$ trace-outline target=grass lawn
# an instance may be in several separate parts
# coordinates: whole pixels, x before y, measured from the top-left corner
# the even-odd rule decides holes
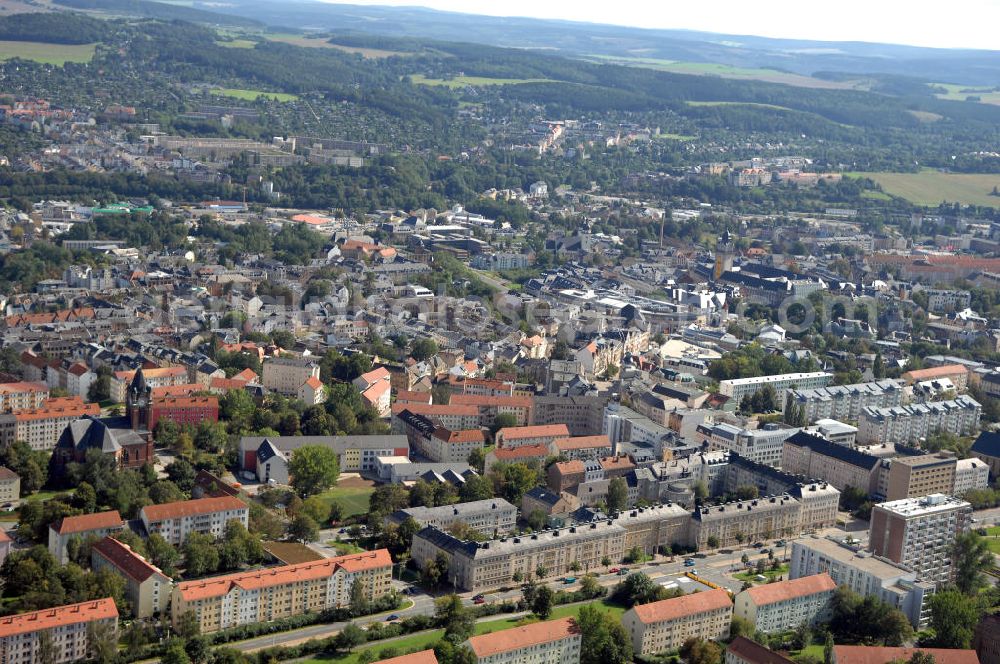
[[[995,554],[1000,554],[1000,526],[994,526],[986,529],[987,535],[983,538],[986,542],[989,550]]]
[[[830,81],[768,68],[745,68],[714,63],[678,61],[652,58],[605,56],[592,56],[599,61],[622,65],[684,74],[717,76],[723,78],[743,80],[754,80],[777,83],[799,87],[821,89],[851,89],[856,86],[850,82]]]
[[[917,205],[937,206],[941,201],[989,207],[1000,208],[1000,197],[989,195],[995,186],[1000,188],[1000,174],[968,174],[946,173],[933,170],[926,170],[916,173],[864,172],[847,174],[853,177],[866,177],[878,182],[886,193],[899,196]]]
[[[364,552],[366,550],[350,542],[342,542],[334,540],[329,540],[327,545],[336,549],[339,555],[345,555]]]
[[[285,93],[270,92],[255,90],[222,88],[224,89],[210,89],[212,95],[224,96],[247,101],[254,101],[261,97],[269,98],[279,102],[286,102],[295,101],[299,99],[297,95]]]
[[[74,45],[20,41],[0,41],[0,60],[9,60],[15,58],[20,58],[46,64],[63,66],[66,62],[83,63],[90,62],[94,55],[96,44]]]
[[[996,104],[1000,104],[1000,92],[996,88],[937,83],[934,87],[944,88],[947,92],[935,94],[940,99],[965,101],[969,97],[979,97],[979,103],[998,105]]]
[[[71,495],[74,493],[73,489],[65,489],[67,490],[51,491],[40,491],[27,497],[26,500],[30,502],[41,501],[47,501],[57,496],[66,494]]]
[[[496,78],[472,76],[458,76],[451,79],[432,79],[420,74],[414,74],[410,77],[414,84],[433,86],[443,86],[451,88],[460,88],[468,86],[484,86],[516,84],[547,82],[555,82],[551,79],[530,79]]]
[[[430,632],[423,632],[394,639],[374,642],[358,648],[351,654],[342,656],[320,655],[305,660],[301,660],[301,664],[320,664],[332,662],[339,664],[356,664],[360,653],[369,650],[377,654],[390,647],[402,654],[409,651],[429,649],[444,636],[444,630],[435,630]],[[486,634],[514,627],[525,618],[504,618],[476,623],[475,634]],[[580,608],[585,605],[581,603],[567,606],[555,607],[550,619],[578,616]],[[620,619],[625,610],[625,608],[602,601],[596,603],[616,618]]]
[[[805,657],[811,657],[818,661],[824,661],[824,644],[812,644],[799,651],[792,651],[791,654],[792,658]]]
[[[790,567],[786,564],[782,564],[777,570],[766,570],[763,574],[768,580],[776,578],[780,576],[787,576]],[[740,573],[734,575],[734,579],[756,583],[761,583],[755,580],[757,573],[754,569],[749,571]]]
[[[351,516],[368,513],[369,509],[369,500],[374,491],[374,486],[337,486],[319,495],[321,499],[331,503],[336,501],[341,507],[345,518]]]

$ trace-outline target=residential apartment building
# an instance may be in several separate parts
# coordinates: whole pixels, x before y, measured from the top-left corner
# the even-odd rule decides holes
[[[582,634],[573,617],[561,619],[534,623],[486,634],[470,637],[463,645],[471,649],[477,664],[510,664],[521,663],[540,664],[580,664]]]
[[[789,579],[796,579],[826,572],[838,586],[843,586],[864,597],[874,596],[902,612],[916,629],[922,629],[929,621],[929,599],[934,591],[934,584],[918,581],[916,573],[888,560],[834,539],[814,536],[792,541]]]
[[[826,572],[813,575],[755,586],[737,594],[734,601],[734,614],[750,622],[756,629],[765,633],[781,632],[794,629],[803,624],[812,626],[829,620],[832,612],[832,602],[836,585]]]
[[[937,664],[980,664],[981,660],[977,655],[977,651],[970,649],[957,649],[909,647],[861,646],[834,645],[831,657],[831,664],[889,664],[893,662],[908,661],[918,652],[930,657]]]
[[[651,555],[663,546],[687,541],[690,514],[680,506],[668,504],[633,510],[608,519],[513,537],[503,537],[484,542],[463,541],[431,525],[414,535],[411,551],[412,558],[421,569],[441,552],[449,560],[448,579],[455,587],[465,590],[489,589],[514,584],[515,575],[526,578],[542,566],[551,577],[565,575],[578,568],[583,571],[599,568],[605,557],[619,562],[634,546]]]
[[[290,457],[298,447],[309,445],[319,445],[331,448],[338,455],[340,472],[374,472],[376,468],[376,459],[380,457],[403,456],[408,458],[410,451],[406,435],[391,435],[378,434],[372,435],[326,436],[275,436],[271,437],[245,436],[240,439],[238,446],[238,456],[242,471],[258,472],[258,450],[266,439],[286,457]]]
[[[164,367],[142,368],[142,374],[146,384],[152,389],[185,385],[189,383],[188,372],[185,367],[177,366]],[[111,398],[120,403],[125,402],[127,393],[135,377],[136,370],[115,372],[111,380]]]
[[[238,498],[230,496],[223,496],[182,501],[146,506],[141,509],[139,515],[148,534],[159,533],[170,543],[176,546],[182,546],[192,532],[209,534],[217,538],[222,536],[229,521],[235,520],[247,528],[249,510],[248,505]]]
[[[622,615],[622,623],[632,642],[634,654],[648,656],[679,648],[688,638],[700,638],[708,640],[722,640],[728,637],[733,614],[733,603],[726,589],[719,588],[632,607]]]
[[[869,540],[869,548],[874,553],[917,572],[919,580],[930,582],[940,585],[949,583],[953,575],[951,556],[955,535],[970,529],[972,507],[967,502],[941,494],[934,494],[921,498],[911,498],[878,504],[872,510]]]
[[[956,460],[955,479],[954,487],[949,494],[958,497],[963,497],[968,491],[987,488],[989,484],[989,466],[983,461],[977,458],[969,458]]]
[[[85,416],[100,417],[100,406],[95,403],[86,403],[79,397],[66,397],[62,398],[49,398],[40,408],[32,408],[0,414],[0,445],[7,446],[19,441],[27,442],[33,450],[45,451],[54,449],[63,430],[73,421]]]
[[[954,496],[960,496],[970,490],[988,488],[989,467],[979,459],[957,459],[952,452],[938,452],[938,453],[913,456],[901,456],[888,461],[886,500],[892,501],[907,498],[914,498],[939,493]]]
[[[481,419],[478,407],[469,405],[435,404],[430,404],[406,402],[398,402],[391,405],[390,410],[392,416],[391,423],[393,433],[401,434],[407,432],[411,416],[419,416],[429,421],[436,426],[441,426],[451,430],[465,430],[479,428]]]
[[[731,642],[725,651],[724,664],[794,664],[794,660],[789,659],[743,636],[737,636]]]
[[[613,448],[607,436],[603,435],[581,436],[554,439],[549,446],[550,454],[563,457],[569,460],[587,460],[598,459],[611,456],[613,452]]]
[[[76,539],[84,541],[91,537],[99,539],[124,528],[124,523],[118,511],[114,510],[105,512],[65,517],[49,526],[48,549],[60,564],[65,564],[69,561],[68,548],[71,540]]]
[[[906,384],[911,386],[916,383],[934,380],[949,379],[958,391],[963,391],[967,388],[969,371],[967,367],[961,364],[950,364],[905,372],[901,377]]]
[[[509,396],[501,396],[466,394],[456,394],[451,397],[449,406],[472,406],[477,409],[479,416],[478,422],[466,428],[479,427],[487,428],[492,426],[496,417],[501,414],[511,414],[515,419],[515,427],[527,426],[532,424],[534,403],[532,397],[519,395]]]
[[[57,664],[85,661],[90,657],[89,642],[91,631],[96,628],[103,628],[109,637],[116,641],[118,632],[118,611],[111,597],[8,616],[0,618],[0,662],[7,664],[34,664],[45,661]],[[44,645],[41,639],[46,635]]]
[[[0,504],[17,503],[20,499],[20,486],[21,482],[18,474],[8,468],[0,466]]]
[[[300,387],[311,377],[320,378],[320,366],[314,359],[307,357],[273,357],[265,359],[262,369],[262,376],[261,383],[267,389],[289,396],[297,395]]]
[[[21,410],[41,408],[49,398],[49,389],[46,384],[39,382],[14,382],[10,383],[0,383],[0,413],[8,413]]]
[[[348,606],[353,586],[357,583],[364,589],[364,596],[371,602],[390,592],[392,561],[387,549],[380,550],[348,555],[297,564],[274,567],[180,583],[174,586],[170,605],[173,624],[177,625],[184,614],[190,611],[196,615],[202,633],[209,633],[241,625],[265,622],[307,613]]]
[[[811,389],[792,389],[787,391],[786,404],[791,403],[803,409],[807,423],[812,423],[821,419],[832,419],[842,421],[857,421],[862,410],[866,408],[885,408],[901,406],[903,394],[903,381],[887,379],[880,381],[837,386],[830,386]]]
[[[754,462],[776,467],[781,465],[784,441],[799,431],[799,429],[774,423],[765,425],[759,429],[750,429],[736,426],[726,423],[707,423],[698,427],[702,442],[706,442],[711,450],[728,450]]]
[[[173,583],[172,579],[125,544],[111,537],[105,537],[91,547],[91,566],[95,572],[107,568],[125,580],[125,595],[131,608],[133,618],[146,619],[159,615],[167,608]]]
[[[801,511],[801,503],[788,495],[784,495],[744,501],[737,501],[720,505],[699,507],[694,511],[691,535],[691,541],[699,550],[735,546],[743,542],[776,537],[787,537],[799,531]],[[708,546],[711,538],[718,542],[714,547]]]
[[[825,387],[833,381],[833,374],[822,372],[810,372],[808,373],[794,373],[724,380],[719,383],[719,393],[728,397],[738,406],[745,396],[751,396],[768,385],[773,387],[777,394],[779,408],[784,408],[786,391],[790,389],[803,390]]]
[[[669,428],[657,423],[633,410],[616,403],[609,403],[604,412],[603,433],[608,436],[609,441],[616,446],[623,442],[634,442],[647,443],[653,447],[655,456],[661,457],[664,441],[673,437],[674,432]]]
[[[989,468],[990,475],[995,478],[1000,477],[1000,432],[982,431],[972,445],[970,452],[976,458],[986,463]]]
[[[391,379],[390,372],[384,367],[378,367],[354,379],[353,384],[361,393],[362,398],[383,417],[388,417],[390,413],[391,391]]]
[[[933,313],[942,313],[954,311],[959,311],[968,307],[971,302],[971,292],[962,290],[927,289],[922,292],[926,293],[928,302],[928,310]]]
[[[842,491],[849,486],[864,490],[870,495],[878,494],[880,459],[852,448],[836,444],[814,434],[800,431],[784,441],[781,466],[782,470],[791,474],[820,479]]]
[[[410,507],[395,512],[387,517],[387,521],[398,525],[411,517],[421,526],[433,526],[446,531],[460,522],[489,537],[494,537],[511,532],[515,528],[517,517],[517,508],[502,498],[491,499],[431,507]]]
[[[413,653],[385,659],[379,660],[373,664],[439,664],[433,649],[428,649]]]
[[[947,432],[962,436],[978,432],[982,406],[968,395],[962,395],[953,400],[918,403],[893,408],[863,409],[858,422],[858,443],[906,442],[917,443],[938,432]]]
[[[526,463],[542,468],[545,460],[550,455],[547,445],[526,445],[510,448],[494,448],[486,453],[484,470],[488,474],[497,463],[511,464],[516,463]]]
[[[608,403],[608,396],[563,396],[550,394],[533,396],[533,424],[539,425],[558,424],[566,424],[572,436],[588,436],[603,433],[603,410]]]
[[[506,427],[497,431],[495,438],[497,446],[503,448],[512,448],[531,445],[542,445],[548,447],[554,440],[569,437],[569,430],[565,424],[556,424],[552,425],[540,425],[513,427]]]

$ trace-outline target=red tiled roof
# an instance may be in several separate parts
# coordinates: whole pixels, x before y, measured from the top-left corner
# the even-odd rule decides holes
[[[61,398],[49,398],[42,407],[38,408],[16,410],[13,414],[17,421],[27,421],[52,418],[66,417],[79,418],[85,415],[100,416],[100,406],[96,403],[86,403],[79,397],[65,397]]]
[[[497,435],[497,439],[510,440],[516,440],[528,438],[549,437],[565,437],[569,436],[569,432],[568,427],[564,424],[556,424],[552,425],[542,425],[515,427],[507,427],[500,429]]]
[[[958,374],[967,374],[968,369],[962,365],[954,364],[909,371],[902,375],[905,378],[909,377],[912,381],[922,381],[940,377]]]
[[[467,406],[451,404],[396,403],[391,406],[392,414],[398,414],[405,410],[409,410],[411,413],[428,417],[441,416],[478,416],[479,412],[475,406]]]
[[[243,509],[248,509],[246,504],[240,499],[229,496],[205,498],[154,505],[144,506],[141,511],[149,522],[156,522],[190,516],[226,511],[231,511]]]
[[[566,475],[576,473],[585,473],[585,466],[583,462],[579,460],[572,460],[568,461],[555,463],[553,466],[559,474]]]
[[[7,616],[0,619],[0,638],[51,629],[62,626],[104,619],[117,618],[119,614],[112,598],[104,598],[80,603],[51,608],[29,613]]]
[[[546,445],[526,445],[513,448],[496,448],[491,452],[497,460],[505,460],[525,458],[545,457],[549,454]]]
[[[9,480],[18,479],[19,477],[14,471],[6,467],[0,466],[0,481],[4,481]]]
[[[556,439],[553,443],[559,450],[572,450],[610,447],[610,442],[607,435],[595,435],[593,436],[580,436]]]
[[[530,408],[534,405],[532,398],[523,396],[497,396],[466,394],[457,394],[452,395],[450,403],[453,405],[468,405],[480,407],[519,407]]]
[[[291,582],[329,577],[339,569],[352,573],[392,566],[391,557],[387,549],[378,549],[376,551],[354,554],[290,565],[275,567],[181,583],[176,586],[185,602],[226,595],[235,585],[244,590],[259,589],[283,585]]]
[[[48,386],[42,383],[36,382],[22,382],[0,383],[0,394],[17,394],[26,393],[49,392]]]
[[[826,572],[809,576],[756,586],[745,591],[755,606],[766,605],[789,600],[799,597],[835,590],[836,585],[830,576]]]
[[[727,653],[733,653],[741,660],[750,664],[794,664],[794,661],[783,656],[743,636],[736,636],[727,649]]]
[[[58,534],[63,535],[105,529],[122,528],[123,521],[117,509],[105,512],[65,517],[52,527]]]
[[[935,664],[979,664],[979,659],[975,650],[967,649],[911,648],[899,647],[857,646],[835,645],[833,651],[833,660],[838,664],[884,664],[895,661],[908,661],[915,652],[919,651],[933,656]]]
[[[720,588],[636,606],[632,609],[639,621],[645,624],[651,624],[673,620],[683,617],[718,610],[732,605],[732,601],[726,591]]]
[[[449,443],[481,442],[485,442],[485,436],[483,431],[479,429],[469,429],[452,431],[442,427],[437,427],[433,433],[434,437]]]
[[[429,649],[413,653],[382,660],[373,664],[439,664],[433,649]]]
[[[561,619],[535,623],[482,635],[471,637],[468,641],[470,647],[479,659],[536,645],[563,640],[580,634],[580,629],[573,618]]]
[[[199,383],[188,383],[188,384],[161,386],[152,388],[151,393],[152,398],[175,396],[187,396],[195,392],[201,391],[205,389],[203,385]]]
[[[321,380],[315,376],[310,376],[305,382],[304,384],[314,390],[321,388],[323,384]]]
[[[156,574],[164,576],[163,572],[151,564],[127,545],[111,537],[106,537],[93,545],[92,551],[96,552],[124,574],[136,582],[141,583]]]

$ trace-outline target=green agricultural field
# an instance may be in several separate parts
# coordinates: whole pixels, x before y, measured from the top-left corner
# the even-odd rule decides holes
[[[989,195],[995,187],[1000,188],[1000,175],[992,174],[967,174],[947,173],[931,170],[927,170],[916,173],[863,172],[847,174],[853,177],[867,177],[877,182],[886,193],[901,197],[917,205],[936,206],[943,201],[954,203],[1000,208],[1000,197]]]
[[[979,103],[996,105],[1000,105],[1000,90],[990,87],[980,87],[941,83],[933,84],[935,88],[942,88],[947,92],[935,94],[940,99],[964,101],[971,97],[979,97]]]
[[[255,101],[262,97],[269,98],[279,102],[286,102],[295,101],[299,99],[298,95],[290,94],[255,90],[237,89],[221,88],[223,89],[211,89],[210,93],[214,95],[223,96],[248,101]]]
[[[497,78],[470,76],[460,76],[450,79],[436,79],[428,78],[421,74],[417,74],[410,76],[413,84],[433,86],[443,86],[451,88],[460,88],[468,86],[486,86],[516,84],[548,82],[555,82],[551,79],[527,79]]]
[[[0,41],[0,60],[4,61],[16,58],[35,61],[41,63],[61,66],[68,62],[79,63],[90,62],[95,52],[96,44],[74,45],[34,42],[10,41]]]
[[[312,37],[304,35],[281,33],[273,33],[265,35],[268,40],[280,42],[307,48],[325,48],[339,50],[360,55],[365,58],[375,59],[393,56],[404,56],[413,55],[413,53],[372,48],[358,47],[332,43],[325,37]]]
[[[740,80],[753,80],[784,84],[797,87],[820,89],[857,89],[857,84],[853,82],[832,81],[766,68],[745,68],[713,63],[687,62],[651,58],[604,56],[592,56],[595,61],[633,67],[644,68],[683,74],[707,75]]]
[[[245,39],[234,39],[227,41],[218,41],[215,43],[219,46],[227,48],[234,48],[251,49],[256,46],[257,42]]]

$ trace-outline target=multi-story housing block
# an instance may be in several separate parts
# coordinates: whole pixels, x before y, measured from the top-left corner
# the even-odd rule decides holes
[[[71,540],[76,539],[84,541],[91,537],[99,539],[124,528],[124,522],[117,510],[104,512],[66,517],[50,525],[49,529],[48,546],[49,551],[61,564],[65,564],[69,561],[68,548]]]
[[[350,605],[352,586],[360,583],[364,596],[371,602],[390,592],[392,561],[387,549],[325,559],[179,583],[175,585],[170,605],[173,624],[177,626],[186,612],[194,612],[203,634],[242,625],[270,621],[311,612],[317,613],[328,609],[341,608]]]
[[[44,451],[54,449],[61,434],[71,422],[85,416],[99,417],[101,407],[95,403],[86,403],[79,397],[50,398],[40,407],[0,414],[0,445],[7,446],[21,440],[28,443],[33,450]]]
[[[549,446],[550,454],[563,457],[569,460],[585,460],[598,459],[612,455],[614,449],[607,436],[603,435],[582,436],[559,438],[552,441]]]
[[[608,402],[608,396],[560,396],[551,394],[534,396],[533,423],[537,425],[558,424],[566,424],[572,436],[588,436],[602,433],[604,409]]]
[[[554,440],[569,437],[569,431],[565,424],[556,424],[552,425],[540,425],[513,427],[506,427],[496,432],[496,442],[498,447],[511,448],[522,446],[537,445],[549,446]]]
[[[733,379],[724,380],[719,383],[719,393],[728,397],[735,403],[739,404],[745,396],[751,396],[767,386],[773,387],[777,394],[779,408],[783,408],[785,403],[786,391],[791,389],[804,390],[826,387],[833,381],[834,375],[824,372],[811,372],[807,373],[796,373]]]
[[[16,411],[41,408],[49,398],[49,389],[46,384],[39,382],[15,382],[11,383],[0,383],[0,413],[8,413]]]
[[[148,619],[165,612],[169,602],[173,581],[158,568],[154,566],[127,545],[111,537],[106,537],[93,545],[91,552],[91,562],[93,570],[109,569],[125,580],[125,594],[132,611],[132,617],[140,619]]]
[[[796,433],[799,429],[770,423],[759,429],[752,429],[737,427],[726,423],[706,424],[697,427],[703,442],[707,442],[711,450],[728,450],[752,461],[776,467],[780,466],[782,460],[783,444],[785,440]]]
[[[879,409],[869,408],[863,410],[858,423],[858,443],[907,442],[915,443],[925,439],[938,432],[948,432],[961,436],[973,434],[978,430],[982,408],[980,404],[969,396],[962,395],[953,400],[910,404],[906,406]]]
[[[189,383],[187,368],[180,366],[170,366],[166,367],[142,368],[142,376],[145,382],[151,389],[181,386]],[[111,396],[118,402],[125,402],[127,393],[135,378],[137,370],[115,372],[111,381]]]
[[[786,404],[790,403],[802,408],[807,422],[812,423],[821,419],[832,419],[842,421],[857,421],[862,410],[866,408],[884,408],[901,406],[903,396],[902,381],[889,379],[880,381],[838,386],[832,386],[809,389],[790,389],[786,397]]]
[[[159,533],[170,543],[176,546],[182,546],[190,534],[195,532],[212,535],[217,538],[222,536],[229,521],[237,521],[247,528],[249,511],[248,505],[238,498],[230,496],[221,496],[145,506],[140,511],[139,515],[148,533]]]
[[[800,525],[801,503],[787,494],[744,501],[737,501],[720,505],[699,507],[694,512],[690,540],[700,549],[710,549],[709,540],[717,541],[716,547],[727,547],[736,546],[742,542],[775,537],[787,537],[798,531]]]
[[[700,638],[710,640],[721,640],[728,637],[733,614],[733,602],[725,589],[720,588],[655,602],[637,605],[626,611],[622,618],[622,624],[632,640],[633,650],[637,655],[649,656],[679,648],[688,638]]]
[[[784,441],[781,467],[784,472],[824,480],[842,492],[848,486],[864,490],[871,495],[876,495],[878,490],[880,459],[876,457],[845,446],[828,441],[820,436],[800,431]]]
[[[276,465],[270,474],[280,483],[287,483],[287,461],[299,447],[310,445],[319,445],[331,448],[338,455],[340,472],[370,472],[376,470],[376,459],[380,457],[409,456],[409,444],[406,435],[376,435],[321,436],[245,436],[240,439],[238,446],[238,456],[241,469],[262,475],[258,451],[266,441],[285,457],[284,482]]]
[[[20,486],[21,482],[18,474],[8,468],[0,466],[0,504],[15,503],[19,501],[20,497]]]
[[[794,629],[803,624],[812,626],[829,620],[832,610],[832,602],[836,584],[826,572],[813,575],[756,586],[736,594],[734,614],[750,622],[756,629],[765,633],[781,632]]]
[[[491,499],[431,507],[412,507],[397,511],[387,517],[387,521],[398,525],[409,518],[413,519],[421,526],[433,526],[446,531],[458,523],[464,524],[489,537],[505,534],[513,530],[517,519],[517,508],[502,498]]]
[[[968,492],[972,490],[989,488],[989,467],[987,463],[977,458],[969,458],[956,460],[955,478],[954,487],[949,494],[958,497],[962,497]]]
[[[514,416],[516,426],[521,427],[530,425],[533,421],[534,401],[532,397],[519,395],[509,396],[499,396],[464,394],[455,394],[451,398],[448,406],[474,406],[478,411],[480,421],[465,428],[482,427],[487,428],[492,426],[497,416],[501,414],[510,414]]]
[[[582,634],[573,617],[561,619],[534,623],[486,634],[471,637],[463,644],[471,650],[477,664],[512,664],[519,663],[544,664],[580,664]]]
[[[941,585],[949,583],[953,576],[952,553],[955,536],[969,529],[971,522],[971,507],[969,503],[941,494],[935,494],[920,498],[911,498],[879,504],[874,507],[872,512],[868,547],[872,552],[915,571],[919,580]]]
[[[104,635],[116,642],[118,630],[118,611],[111,597],[74,604],[61,606],[33,612],[6,616],[0,619],[0,660],[6,664],[35,664],[39,662],[58,664],[86,661],[90,656],[90,634],[97,629],[102,629]]]
[[[274,357],[265,359],[262,369],[262,385],[268,389],[289,396],[297,395],[300,387],[311,377],[320,378],[320,366],[314,359],[294,357]]]
[[[934,584],[918,581],[916,573],[886,559],[833,539],[812,536],[792,541],[789,579],[796,579],[826,572],[838,586],[843,586],[864,597],[875,596],[903,613],[915,628],[920,629],[928,624],[929,616],[928,600],[934,591]]]

